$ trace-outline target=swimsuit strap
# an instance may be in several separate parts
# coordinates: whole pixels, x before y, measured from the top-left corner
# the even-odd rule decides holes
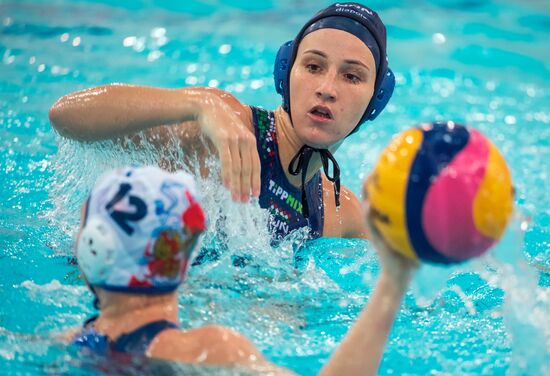
[[[79,349],[86,349],[96,354],[101,355],[107,355],[109,347],[109,342],[108,338],[104,335],[97,332],[93,324],[97,320],[98,316],[96,315],[85,321],[82,331],[73,337],[72,343]]]
[[[83,325],[83,328],[87,328],[88,326],[88,325],[92,324],[97,320],[99,316],[97,315],[95,315],[85,321]]]
[[[300,228],[307,227],[311,230],[311,238],[317,238],[322,236],[324,221],[323,188],[323,183],[320,170],[316,173],[309,182],[303,181],[300,188],[295,187],[289,182],[285,172],[285,168],[281,165],[278,147],[274,112],[251,106],[258,152],[261,164],[261,191],[259,199],[260,206],[269,210],[271,215],[270,228],[273,240],[283,238],[292,231]],[[328,160],[326,164],[328,169]]]
[[[169,329],[177,329],[178,325],[172,322],[165,320],[158,320],[145,325],[137,329],[132,332],[121,335],[116,340],[111,342],[111,349],[116,352],[140,354],[144,354],[148,347],[155,337],[163,331]]]

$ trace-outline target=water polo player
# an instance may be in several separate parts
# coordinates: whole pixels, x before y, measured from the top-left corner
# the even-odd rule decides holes
[[[199,236],[206,229],[206,220],[191,176],[183,172],[169,173],[154,167],[127,167],[105,173],[96,182],[82,210],[81,226],[76,243],[76,255],[80,269],[96,298],[96,306],[100,311],[99,315],[89,320],[71,336],[73,344],[83,353],[131,363],[131,358],[146,357],[189,363],[252,367],[276,374],[288,374],[292,373],[268,362],[251,342],[239,333],[222,326],[212,325],[186,330],[179,329],[178,302],[176,290],[183,281],[196,251]],[[413,263],[395,253],[387,251],[375,238],[375,244],[380,245],[381,257],[383,267],[368,304],[333,355],[321,371],[322,375],[372,375],[376,374],[389,332],[410,279]]]
[[[101,314],[89,320],[73,337],[72,342],[83,352],[103,356],[140,356],[167,359],[191,363],[201,362],[205,364],[230,364],[267,363],[252,343],[241,335],[227,328],[211,325],[192,330],[183,331],[179,329],[177,289],[184,279],[188,268],[197,250],[198,237],[206,229],[206,221],[191,176],[182,172],[172,174],[155,167],[127,167],[106,173],[98,179],[84,207],[76,248],[78,264],[89,286],[96,297],[96,305]]]
[[[293,41],[283,44],[277,56],[274,72],[276,89],[282,96],[284,104],[273,112],[240,103],[234,96],[221,90],[203,87],[193,87],[176,90],[118,84],[93,88],[61,97],[50,109],[50,119],[53,126],[63,136],[84,141],[102,140],[130,134],[145,130],[151,141],[157,144],[176,134],[185,149],[206,157],[214,149],[220,157],[222,183],[230,190],[235,201],[247,202],[251,195],[259,197],[260,205],[272,213],[270,226],[275,237],[281,237],[296,229],[309,226],[312,236],[362,237],[366,234],[359,201],[353,193],[344,187],[340,188],[340,171],[332,154],[346,138],[368,120],[373,120],[383,109],[393,92],[394,78],[388,67],[386,53],[386,29],[376,12],[358,3],[335,3],[320,11],[304,25]],[[198,140],[205,134],[213,149]]]

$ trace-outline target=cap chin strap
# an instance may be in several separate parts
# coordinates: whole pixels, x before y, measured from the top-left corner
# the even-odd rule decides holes
[[[339,195],[340,197],[340,169],[338,164],[331,152],[327,149],[320,149],[305,145],[304,145],[293,158],[289,164],[288,171],[291,175],[296,176],[301,173],[301,198],[303,210],[303,216],[307,218],[309,217],[309,210],[305,187],[306,183],[306,179],[309,163],[312,156],[315,152],[319,153],[322,163],[324,172],[328,180],[334,183],[335,203],[338,209],[340,205]],[[333,177],[329,173],[329,168],[328,163],[330,159],[333,165]]]

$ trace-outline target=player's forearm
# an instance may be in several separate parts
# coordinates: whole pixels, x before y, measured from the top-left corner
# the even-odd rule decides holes
[[[166,89],[118,84],[113,84],[93,88],[69,94],[62,97],[50,108],[49,115],[52,126],[63,136],[83,141],[91,141],[111,138],[129,134],[160,125],[173,124],[196,119],[200,112],[205,93],[191,88],[183,89]]]
[[[326,365],[321,371],[320,375],[376,375],[388,337],[408,284],[409,276],[396,280],[386,273],[382,272],[374,291],[367,305],[360,314],[358,318]]]

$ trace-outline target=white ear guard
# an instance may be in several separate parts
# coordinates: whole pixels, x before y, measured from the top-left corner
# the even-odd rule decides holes
[[[76,250],[76,255],[79,265],[86,277],[89,283],[94,285],[103,283],[106,279],[113,264],[117,250],[121,245],[117,235],[110,224],[100,217],[96,216],[88,218],[86,225],[82,230],[79,237]]]

